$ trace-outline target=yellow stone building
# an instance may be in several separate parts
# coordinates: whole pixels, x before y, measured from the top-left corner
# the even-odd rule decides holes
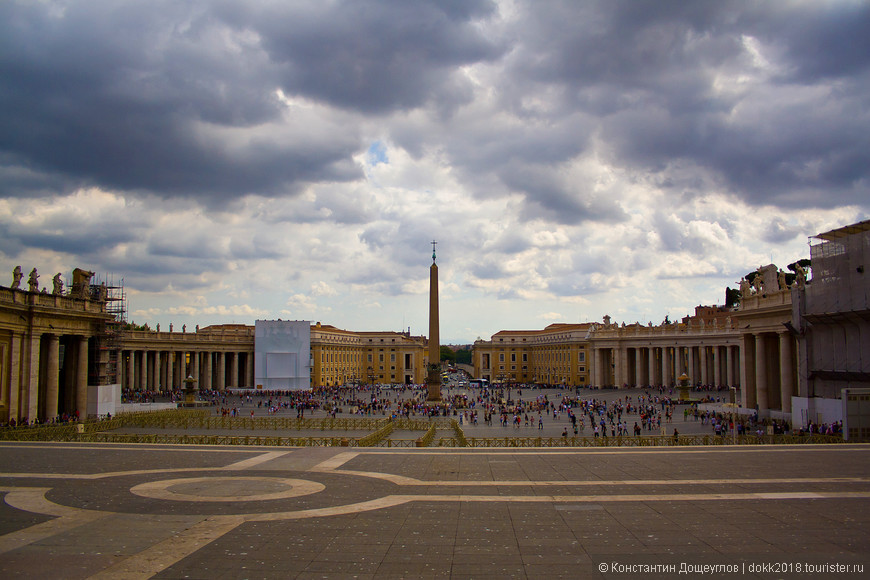
[[[319,323],[311,326],[311,378],[313,387],[321,387],[348,384],[418,384],[424,382],[427,361],[426,348],[428,341],[423,337],[388,331],[376,332],[354,332]]]
[[[588,363],[589,335],[593,327],[591,323],[573,324],[557,323],[540,330],[519,331],[507,330],[499,331],[488,341],[479,340],[474,343],[472,359],[475,377],[499,383],[508,382],[577,386],[589,384],[590,369]]]

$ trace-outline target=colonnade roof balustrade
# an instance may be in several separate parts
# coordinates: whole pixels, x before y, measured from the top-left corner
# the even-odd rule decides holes
[[[235,347],[242,347],[253,350],[254,344],[254,337],[253,326],[249,332],[232,330],[225,332],[216,331],[182,332],[175,331],[171,332],[139,330],[125,330],[120,332],[117,337],[117,344],[119,348],[143,348],[161,350],[177,350],[205,348],[213,350],[231,350]]]

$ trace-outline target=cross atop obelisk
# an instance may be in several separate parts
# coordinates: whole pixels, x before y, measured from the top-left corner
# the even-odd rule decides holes
[[[427,401],[441,401],[441,379],[439,321],[438,276],[438,268],[435,262],[435,249],[437,242],[432,240],[433,252],[432,256],[433,262],[430,268],[430,288],[428,357],[429,363],[427,371],[427,388],[428,392]]]

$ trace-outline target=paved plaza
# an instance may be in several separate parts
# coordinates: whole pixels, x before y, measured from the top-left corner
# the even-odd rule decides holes
[[[655,578],[660,577],[859,578],[870,565],[870,445],[622,449],[532,449],[518,450],[217,447],[39,443],[0,444],[0,494],[0,572],[3,578],[483,578]]]

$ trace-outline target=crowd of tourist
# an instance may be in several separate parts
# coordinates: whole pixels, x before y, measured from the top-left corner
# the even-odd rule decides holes
[[[606,396],[600,391],[587,388],[550,387],[539,385],[498,385],[475,388],[450,383],[443,388],[443,401],[428,402],[426,385],[349,385],[300,391],[252,390],[199,391],[196,398],[222,417],[238,417],[268,414],[303,418],[315,416],[357,416],[402,418],[453,417],[463,426],[498,426],[515,430],[532,429],[542,430],[545,423],[564,425],[563,435],[602,437],[679,434],[680,427],[675,423],[675,415],[683,414],[683,422],[701,423],[702,431],[719,436],[754,434],[759,435],[792,433],[789,422],[766,418],[761,420],[754,414],[732,414],[703,409],[701,403],[722,403],[725,397],[711,393],[688,404],[681,404],[673,388],[630,389],[622,396],[618,390]],[[174,403],[186,400],[183,390],[152,391],[126,389],[121,392],[123,403]],[[810,424],[796,433],[839,435],[843,429],[840,421],[828,424]],[[79,420],[77,415],[62,414],[47,423],[65,423]],[[40,424],[26,420],[8,422],[4,427],[19,427]],[[712,391],[702,386],[696,386],[695,391]]]

